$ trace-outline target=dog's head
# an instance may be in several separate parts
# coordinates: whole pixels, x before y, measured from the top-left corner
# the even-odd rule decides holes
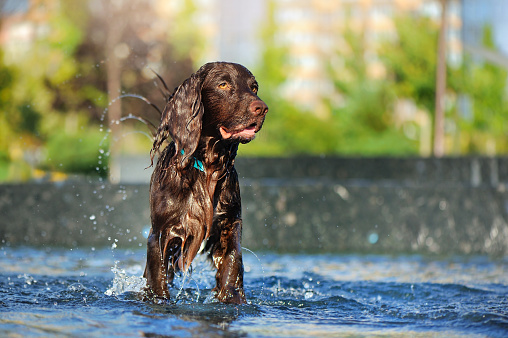
[[[169,137],[175,142],[177,154],[183,150],[185,157],[189,159],[196,149],[201,136],[208,136],[235,142],[246,143],[254,139],[256,134],[262,127],[268,108],[266,104],[257,96],[258,84],[250,71],[241,65],[232,63],[219,62],[205,64],[181,84],[169,99],[164,109],[151,152],[152,156],[157,152],[162,143]]]

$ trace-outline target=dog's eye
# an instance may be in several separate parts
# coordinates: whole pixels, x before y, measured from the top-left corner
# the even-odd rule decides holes
[[[226,82],[222,82],[224,83],[220,83],[218,87],[220,89],[224,90],[229,88],[229,84]]]
[[[257,94],[258,90],[258,87],[252,87],[252,89],[251,89],[253,93]]]

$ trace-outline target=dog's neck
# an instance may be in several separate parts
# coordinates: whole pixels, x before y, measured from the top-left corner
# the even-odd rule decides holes
[[[239,143],[234,141],[218,139],[214,137],[205,136],[201,138],[195,153],[196,158],[202,161],[206,169],[207,168],[213,168],[213,171],[219,171],[223,168],[226,169],[233,165],[236,156]]]
[[[227,177],[233,167],[239,143],[228,140],[224,140],[211,137],[202,137],[195,152],[195,159],[203,164],[203,171],[206,176],[206,186],[210,197],[215,196],[215,188],[219,181]]]

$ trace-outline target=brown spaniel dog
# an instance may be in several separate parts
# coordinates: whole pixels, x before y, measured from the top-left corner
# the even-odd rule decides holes
[[[155,155],[159,157],[151,179],[150,189],[151,231],[148,238],[146,266],[144,276],[147,280],[146,292],[149,298],[169,298],[168,285],[172,283],[176,271],[187,271],[203,243],[216,269],[216,296],[221,302],[241,304],[246,302],[243,286],[243,270],[241,240],[242,227],[240,190],[237,172],[233,166],[239,143],[250,142],[261,128],[268,110],[267,105],[257,96],[258,84],[250,71],[239,64],[219,62],[205,64],[181,84],[169,98],[163,112],[151,152],[152,162]],[[161,146],[169,137],[173,140],[161,150]]]

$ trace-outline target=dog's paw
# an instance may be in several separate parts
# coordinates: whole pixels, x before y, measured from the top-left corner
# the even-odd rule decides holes
[[[245,304],[247,303],[244,291],[242,288],[226,287],[225,287],[220,290],[217,293],[216,297],[220,302],[230,304]]]
[[[164,304],[171,300],[170,299],[169,292],[162,292],[162,294],[161,295],[157,295],[150,287],[145,287],[141,293],[140,296],[143,302],[150,302],[156,304]]]

